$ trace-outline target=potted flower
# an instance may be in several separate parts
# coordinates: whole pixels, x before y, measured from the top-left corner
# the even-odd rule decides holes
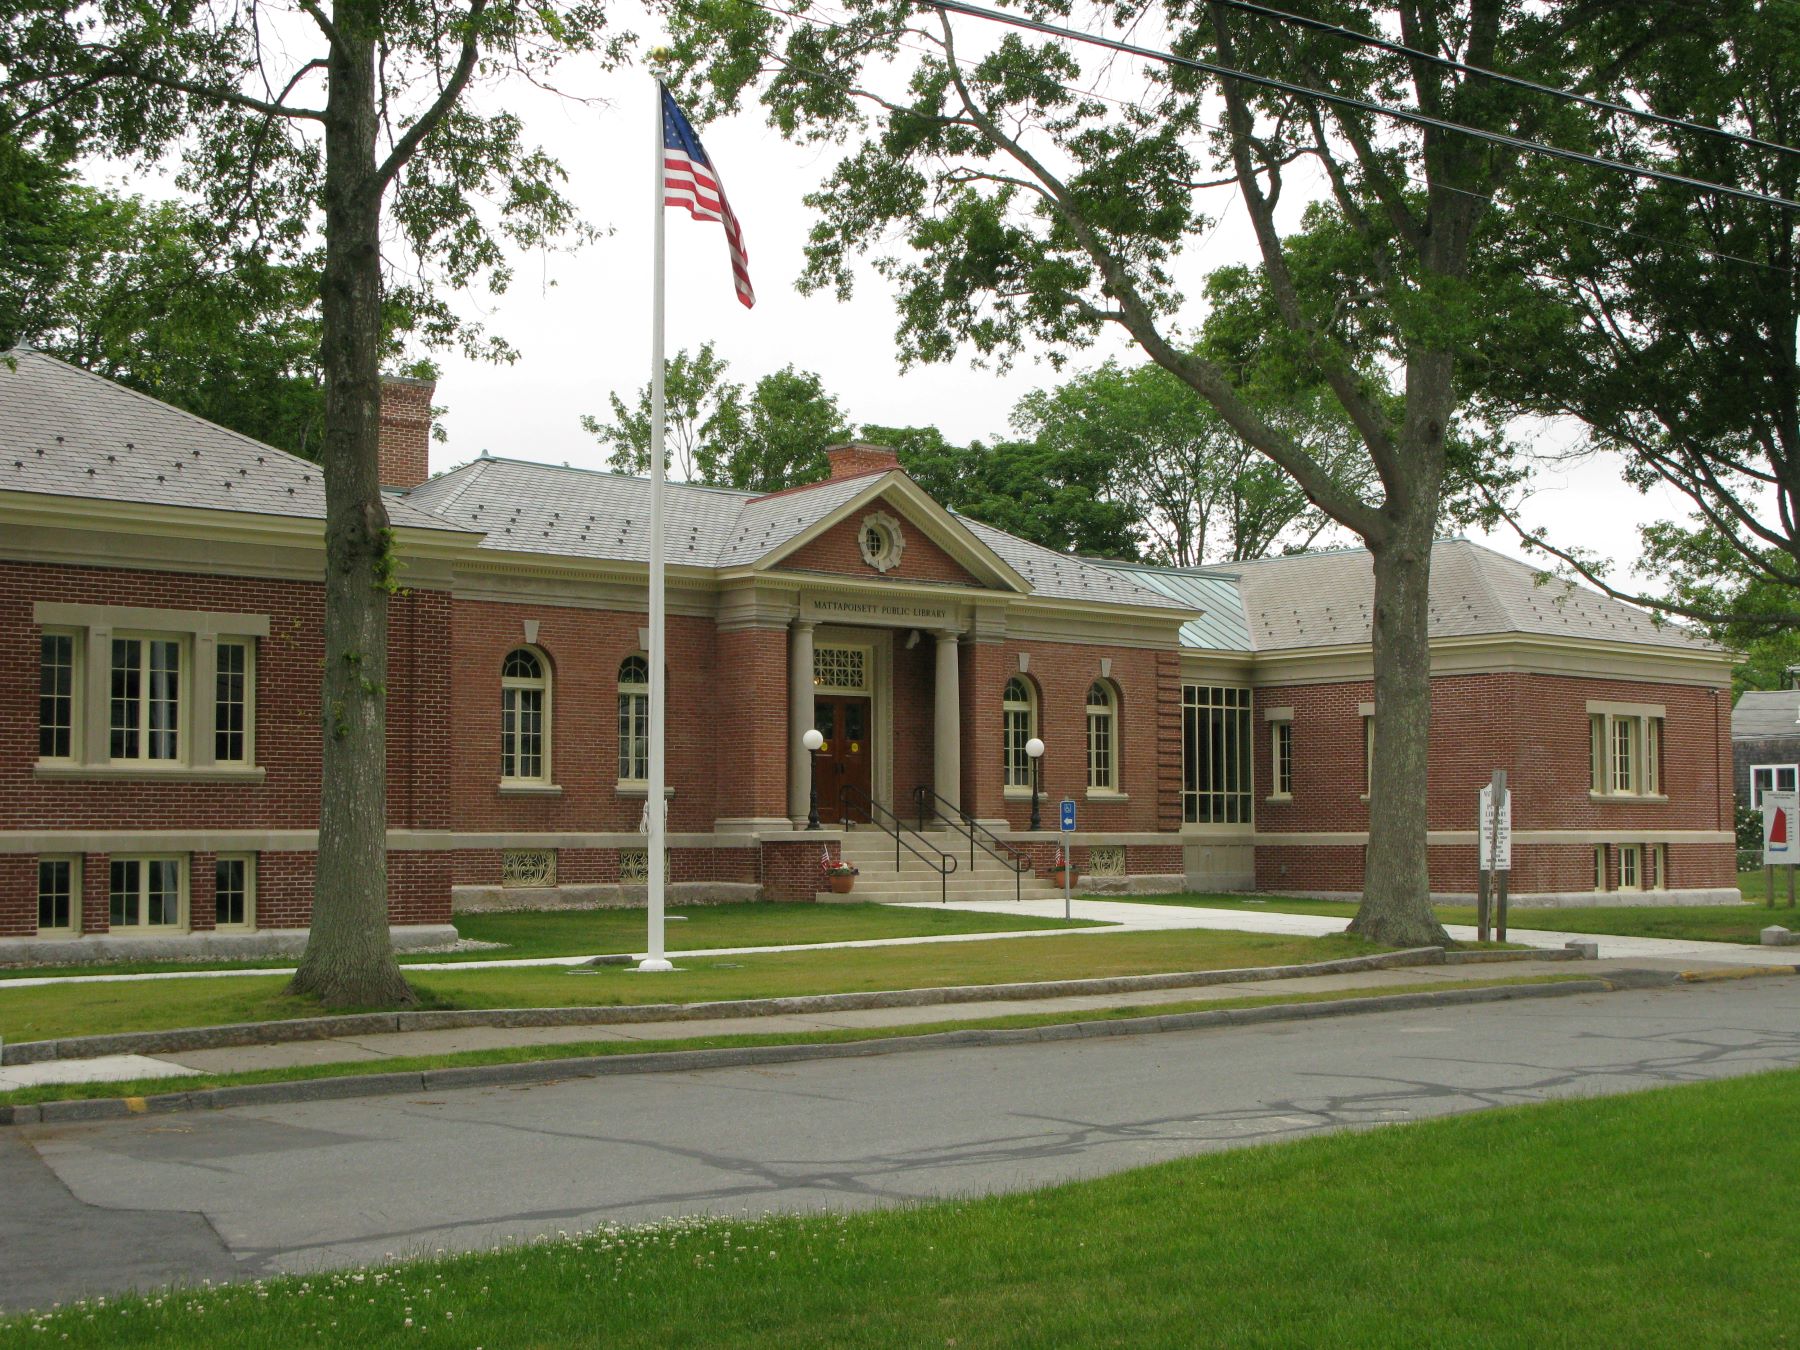
[[[823,875],[829,889],[832,893],[841,895],[850,893],[853,889],[854,879],[860,873],[856,867],[844,861],[827,859],[823,865]]]
[[[1054,884],[1060,887],[1066,882],[1072,888],[1078,879],[1079,875],[1079,866],[1071,861],[1066,864],[1060,856],[1052,865],[1050,869],[1050,878]]]

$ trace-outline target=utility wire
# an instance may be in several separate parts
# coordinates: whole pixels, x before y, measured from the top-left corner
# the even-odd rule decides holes
[[[978,6],[963,0],[918,0],[926,7],[962,14],[1063,39],[1101,47],[1153,61],[1266,88],[1297,97],[1311,99],[1402,122],[1457,134],[1520,151],[1538,154],[1765,205],[1800,211],[1800,201],[1601,157],[1500,132],[1470,126],[1403,108],[1397,108],[1223,65]]]
[[[1578,93],[1487,68],[1469,64],[1340,25],[1270,7],[1251,0],[1209,0],[1213,4],[1303,27],[1409,58],[1425,61],[1442,68],[1491,80],[1498,83],[1569,101],[1600,111],[1627,116],[1678,129],[1704,134],[1753,148],[1800,156],[1800,148],[1708,125]]]

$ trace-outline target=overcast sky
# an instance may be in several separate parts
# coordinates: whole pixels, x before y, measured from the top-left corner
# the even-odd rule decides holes
[[[570,173],[569,191],[588,220],[612,233],[577,254],[521,257],[513,287],[482,316],[522,352],[516,365],[492,366],[447,355],[439,388],[448,441],[432,448],[432,469],[445,470],[483,453],[604,468],[605,454],[578,423],[585,411],[605,417],[611,391],[630,399],[649,377],[650,247],[654,120],[653,84],[640,68],[599,78],[590,91],[610,100],[607,106],[580,105],[531,90],[508,89],[508,104]],[[713,340],[735,379],[747,384],[786,364],[818,372],[854,422],[893,425],[933,424],[955,441],[1002,436],[1012,407],[1025,392],[1063,379],[1044,361],[1023,360],[1010,371],[976,368],[968,358],[903,372],[895,356],[892,294],[867,268],[857,294],[846,304],[825,293],[803,297],[794,288],[812,215],[802,200],[824,181],[839,150],[787,144],[752,110],[699,128],[744,229],[758,304],[747,311],[734,298],[723,231],[671,209],[668,217],[667,352]],[[1638,556],[1637,525],[1646,520],[1683,514],[1672,494],[1648,500],[1621,481],[1616,462],[1594,461],[1542,476],[1527,515],[1531,522],[1627,565]],[[1254,261],[1254,246],[1240,205],[1219,202],[1220,226],[1185,254],[1186,289],[1194,295],[1205,273],[1225,263]],[[1096,365],[1110,355],[1139,360],[1128,341],[1112,338],[1073,359],[1078,369]],[[1308,179],[1298,173],[1287,190],[1293,210],[1304,202]],[[1573,432],[1553,429],[1545,437],[1554,449],[1575,441]],[[1509,553],[1520,553],[1509,531],[1488,541]]]

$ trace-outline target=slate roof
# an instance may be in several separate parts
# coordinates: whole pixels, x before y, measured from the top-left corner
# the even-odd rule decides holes
[[[1789,689],[1773,691],[1745,691],[1733,707],[1731,725],[1732,740],[1786,739],[1800,737],[1800,690]]]
[[[434,478],[409,494],[406,501],[459,528],[487,531],[481,547],[640,563],[648,560],[648,480],[617,474],[488,456]],[[714,568],[748,566],[787,543],[820,519],[870,487],[877,474],[866,474],[769,494],[670,482],[667,497],[670,561]],[[1046,549],[975,521],[955,515],[957,522],[1028,581],[1036,595],[1158,608],[1183,608],[1184,602],[1139,585],[1106,567]]]
[[[1718,646],[1675,624],[1654,622],[1649,613],[1563,580],[1467,539],[1447,539],[1434,544],[1430,588],[1430,633],[1433,638],[1505,634],[1509,633],[1620,642],[1691,651],[1719,651]],[[1235,580],[1246,643],[1257,654],[1316,647],[1366,645],[1371,640],[1372,562],[1366,549],[1337,549],[1190,570],[1133,568],[1143,583],[1172,591],[1203,587],[1206,579]],[[1184,626],[1184,644],[1191,629],[1203,649],[1215,649],[1227,630],[1203,623]],[[1226,609],[1217,600],[1208,612],[1217,619]]]
[[[21,348],[0,361],[0,489],[47,495],[317,519],[325,515],[323,475],[318,466],[41,353]],[[390,497],[390,519],[398,526],[443,530],[446,522]]]

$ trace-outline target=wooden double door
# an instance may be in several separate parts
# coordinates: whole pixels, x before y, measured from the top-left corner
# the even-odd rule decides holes
[[[865,804],[871,795],[872,731],[872,701],[867,697],[815,694],[815,727],[825,739],[815,758],[816,779],[821,819],[867,822],[870,816]],[[844,801],[844,788],[850,788],[849,801]]]

